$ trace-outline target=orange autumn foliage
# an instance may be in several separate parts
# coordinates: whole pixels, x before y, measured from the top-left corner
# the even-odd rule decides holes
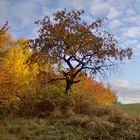
[[[96,81],[90,77],[84,76],[81,81],[82,82],[80,82],[74,87],[78,90],[85,93],[91,95],[92,97],[93,95],[97,103],[101,104],[102,105],[110,105],[117,101],[117,97],[114,91],[109,88],[104,86],[103,83],[100,83]]]

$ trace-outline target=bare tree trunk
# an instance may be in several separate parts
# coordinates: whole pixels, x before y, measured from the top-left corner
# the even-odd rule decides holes
[[[71,92],[71,88],[73,83],[72,80],[66,80],[66,84],[65,93],[68,97],[69,96]]]

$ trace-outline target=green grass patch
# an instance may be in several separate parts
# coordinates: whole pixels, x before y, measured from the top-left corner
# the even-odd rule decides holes
[[[112,106],[119,109],[120,109],[130,114],[135,115],[140,115],[140,103],[136,103],[134,104],[116,104]]]
[[[80,139],[82,140],[82,135],[81,136],[79,132],[78,133],[79,129],[73,126],[65,125],[61,122],[51,119],[38,119],[40,118],[28,119],[18,118],[16,119],[5,119],[0,121],[1,126],[0,127],[0,140],[76,140]],[[80,131],[82,131],[83,130],[81,128]],[[82,134],[83,132],[81,132],[81,133]]]

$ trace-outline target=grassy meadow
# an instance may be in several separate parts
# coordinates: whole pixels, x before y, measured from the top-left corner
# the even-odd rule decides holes
[[[140,115],[140,103],[136,103],[132,104],[116,104],[112,107],[115,107],[124,111],[132,115]]]
[[[7,118],[1,118],[0,123],[0,140],[139,140],[140,138],[140,120],[139,116],[128,115],[125,110],[124,112],[113,107],[101,106],[93,105],[95,106],[89,107],[85,112],[78,114],[80,113],[74,113],[71,109],[66,111],[65,113],[58,109],[53,112],[48,116],[43,117],[27,118],[19,117],[21,118],[15,117],[16,118],[11,117]],[[123,108],[121,107],[116,107],[119,108]]]

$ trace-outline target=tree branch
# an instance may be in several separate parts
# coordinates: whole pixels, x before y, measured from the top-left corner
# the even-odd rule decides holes
[[[60,80],[65,80],[67,78],[55,78],[54,79],[50,79],[50,80],[46,82],[49,83]]]
[[[72,71],[74,69],[71,63],[70,64],[70,59],[73,57],[71,56],[67,59],[65,58],[65,54],[63,58],[64,60],[70,68]]]
[[[77,81],[73,81],[73,83],[77,83],[81,81],[82,80],[75,80]]]
[[[82,68],[85,69],[89,69],[93,70],[94,69],[99,70],[101,68],[105,67],[109,67],[114,65],[116,64],[111,64],[107,65],[102,65],[94,67],[89,67],[87,66]]]

